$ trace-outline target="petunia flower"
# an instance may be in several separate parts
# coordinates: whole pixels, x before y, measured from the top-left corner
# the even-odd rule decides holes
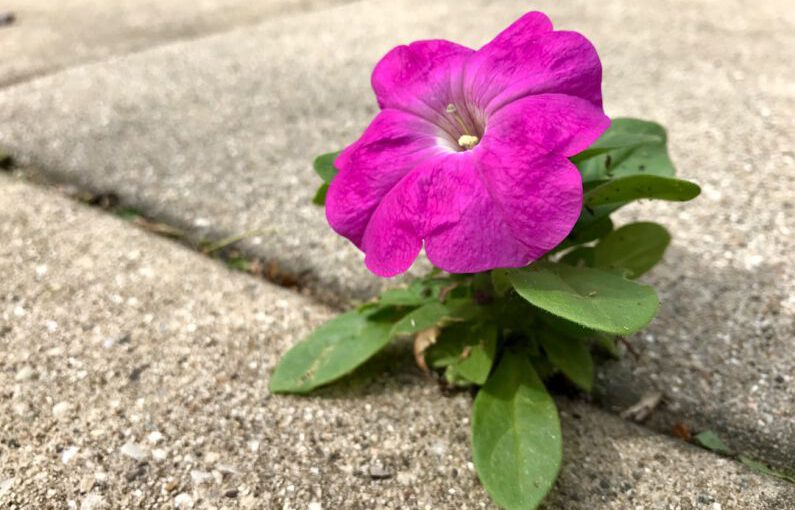
[[[444,40],[425,40],[392,49],[377,65],[372,75],[372,85],[381,109],[359,140],[346,148],[334,162],[339,172],[330,185],[326,201],[327,219],[334,230],[351,241],[365,253],[365,263],[372,272],[388,278],[408,270],[424,245],[427,257],[438,268],[455,274],[529,265],[560,243],[572,229],[583,207],[581,175],[567,158],[586,149],[610,124],[602,109],[600,60],[591,42],[576,32],[554,31],[550,20],[540,12],[527,13],[478,51]]]

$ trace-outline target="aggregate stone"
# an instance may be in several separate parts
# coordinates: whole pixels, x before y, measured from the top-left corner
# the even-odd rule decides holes
[[[401,508],[454,509],[494,508],[478,483],[469,457],[468,418],[472,397],[466,392],[445,395],[414,366],[409,346],[401,343],[346,381],[308,397],[277,396],[267,392],[268,377],[282,352],[334,312],[290,291],[229,271],[212,261],[54,193],[3,177],[0,181],[4,207],[0,208],[0,236],[8,241],[0,246],[0,320],[4,355],[0,361],[0,431],[0,504],[12,508]],[[752,472],[737,463],[656,434],[585,404],[560,398],[565,442],[564,467],[545,509],[691,508],[706,497],[728,509],[782,509],[795,505],[794,487]],[[49,412],[55,401],[72,402],[72,412],[56,421]],[[14,376],[24,364],[37,367],[38,378],[18,381]],[[140,455],[153,443],[165,452],[163,459]],[[128,379],[129,368],[149,364],[136,383]],[[35,268],[47,264],[47,277],[37,279]],[[127,341],[106,346],[107,337],[126,337]],[[17,305],[26,308],[24,317],[13,313]]]

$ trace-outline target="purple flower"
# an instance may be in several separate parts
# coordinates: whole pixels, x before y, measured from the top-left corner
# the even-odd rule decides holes
[[[408,270],[424,244],[428,258],[438,268],[454,273],[485,271],[497,267],[523,267],[552,249],[570,232],[582,209],[582,184],[580,174],[567,158],[587,148],[611,123],[602,110],[600,61],[592,44],[579,33],[553,30],[550,20],[540,12],[526,14],[477,51],[443,40],[420,41],[392,49],[376,66],[371,81],[381,110],[358,141],[346,148],[334,162],[339,171],[328,189],[326,212],[331,227],[366,253],[365,262],[372,273],[390,277]]]

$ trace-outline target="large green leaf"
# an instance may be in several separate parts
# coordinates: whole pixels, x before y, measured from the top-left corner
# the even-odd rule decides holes
[[[665,177],[650,175],[633,175],[610,180],[586,192],[583,199],[584,207],[591,208],[614,204],[622,204],[629,201],[641,199],[658,199],[674,201],[686,201],[694,198],[700,194],[700,187],[694,183],[688,181]]]
[[[545,262],[537,262],[526,268],[510,271],[509,277],[517,293],[532,304],[553,314],[592,329],[622,335],[639,331],[650,322],[656,313],[659,303],[654,288],[633,282],[616,273],[596,269]]]
[[[578,386],[587,391],[591,391],[594,374],[593,362],[586,342],[578,339],[545,331],[537,336],[550,361],[569,379]]]
[[[349,373],[379,351],[389,342],[391,324],[368,320],[367,315],[356,311],[351,311],[335,318],[318,328],[306,339],[295,346],[283,356],[271,378],[269,386],[271,391],[277,393],[305,393],[339,378]]]
[[[559,420],[555,404],[525,354],[507,350],[496,369],[476,397],[472,413],[472,439],[474,463],[480,480],[495,502],[508,510],[534,510],[553,485],[561,464],[562,452],[562,440]]]
[[[630,278],[636,278],[649,270],[660,261],[671,239],[670,235],[666,229],[658,224],[650,222],[638,222],[626,225],[610,233],[595,246],[593,253],[593,266],[601,268],[622,268],[630,271]]]
[[[629,118],[617,118],[612,120],[610,128],[588,149],[572,158],[583,176],[583,181],[587,182],[637,174],[646,174],[671,177],[675,174],[675,169],[668,155],[666,146],[667,138],[664,128],[657,123]]]
[[[338,171],[333,164],[335,160],[339,155],[341,151],[323,154],[314,159],[313,166],[315,172],[320,176],[324,183],[329,184]]]

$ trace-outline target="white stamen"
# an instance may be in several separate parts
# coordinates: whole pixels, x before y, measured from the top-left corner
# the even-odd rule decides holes
[[[466,134],[461,136],[458,140],[458,144],[463,148],[470,150],[476,146],[480,139],[476,136]]]

